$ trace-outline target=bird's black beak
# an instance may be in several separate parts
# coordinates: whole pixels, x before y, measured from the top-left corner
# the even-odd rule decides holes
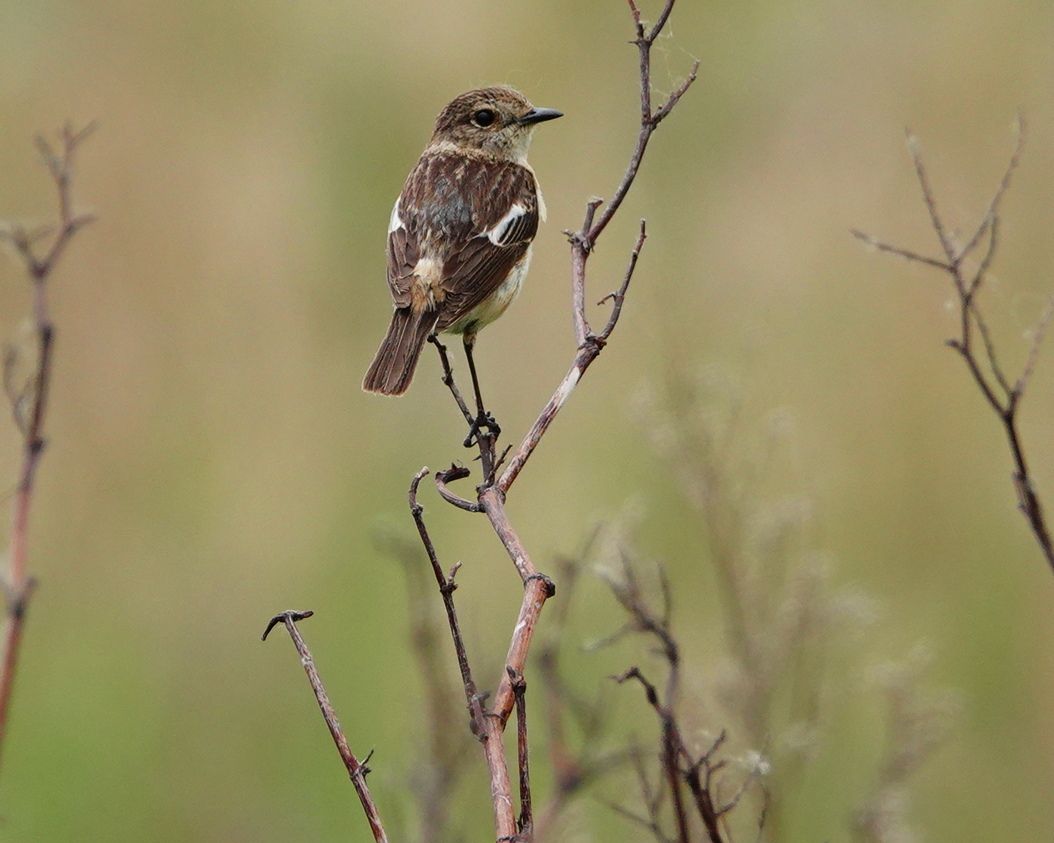
[[[533,108],[532,110],[518,118],[518,122],[522,125],[531,125],[546,121],[552,120],[563,116],[563,113],[557,110],[548,108]]]

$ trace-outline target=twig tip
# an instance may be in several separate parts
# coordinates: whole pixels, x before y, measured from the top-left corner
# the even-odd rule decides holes
[[[314,613],[312,610],[300,611],[292,610],[288,610],[272,617],[268,623],[261,637],[261,641],[265,641],[274,627],[280,623],[294,623],[312,617]]]

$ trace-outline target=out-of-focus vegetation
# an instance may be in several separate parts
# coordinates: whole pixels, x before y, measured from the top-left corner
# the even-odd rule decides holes
[[[80,163],[79,194],[101,217],[61,266],[53,291],[58,340],[48,456],[40,470],[31,564],[41,583],[31,609],[0,788],[2,840],[368,840],[368,832],[290,651],[257,642],[268,616],[289,606],[317,610],[305,630],[353,746],[376,749],[371,786],[395,838],[414,839],[412,773],[427,736],[412,653],[404,568],[375,546],[377,528],[412,531],[404,496],[412,472],[462,457],[462,427],[428,357],[410,395],[394,402],[363,395],[357,385],[388,319],[382,244],[391,204],[440,107],[454,94],[483,82],[506,81],[568,116],[539,130],[532,157],[550,208],[522,299],[476,346],[488,401],[514,439],[561,377],[572,352],[565,229],[579,224],[586,196],[611,193],[636,132],[635,54],[621,3],[429,4],[52,2],[0,6],[0,216],[50,217],[52,195],[42,169],[30,166],[32,134],[67,120],[101,122]],[[800,546],[823,553],[831,588],[868,597],[877,614],[834,644],[847,669],[825,724],[828,742],[796,767],[795,797],[780,804],[784,840],[847,840],[860,803],[877,793],[884,754],[897,742],[884,715],[894,665],[925,640],[924,685],[957,690],[960,712],[946,743],[912,780],[911,825],[925,840],[1045,840],[1054,832],[1054,611],[1054,582],[1015,506],[1000,430],[943,340],[955,331],[943,278],[869,254],[847,234],[852,225],[921,250],[934,247],[901,138],[906,123],[920,135],[948,219],[975,222],[1004,166],[1016,109],[1028,113],[1031,143],[1002,211],[1001,254],[985,310],[1013,369],[1054,279],[1049,233],[1054,211],[1054,10],[1045,2],[827,3],[681,4],[654,66],[657,89],[672,88],[694,56],[702,59],[700,82],[661,131],[625,210],[591,264],[598,299],[619,277],[640,215],[651,233],[619,331],[516,485],[509,511],[538,559],[578,547],[591,524],[634,507],[640,553],[664,560],[676,588],[676,621],[693,685],[707,693],[734,690],[734,667],[708,530],[668,463],[651,446],[668,410],[641,418],[639,395],[684,377],[733,385],[743,438],[760,442],[770,412],[780,416],[780,458],[758,476],[757,498],[809,501]],[[445,559],[464,559],[458,603],[481,682],[495,682],[520,591],[504,553],[482,522],[431,503],[430,527]],[[1040,359],[1021,422],[1041,491],[1054,500],[1054,347]],[[600,584],[582,590],[568,636],[599,639],[622,623],[617,606]],[[566,839],[637,839],[639,831],[587,800]],[[627,650],[567,648],[566,667],[597,685],[626,666]],[[490,822],[482,764],[471,765],[457,805],[469,840]],[[15,264],[0,265],[2,333],[17,338],[29,293]],[[0,440],[0,475],[15,485],[18,435],[9,427]],[[627,688],[609,692],[640,730],[639,699]]]

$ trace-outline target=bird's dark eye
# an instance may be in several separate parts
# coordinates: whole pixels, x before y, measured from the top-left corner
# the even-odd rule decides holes
[[[480,127],[487,127],[494,123],[495,119],[495,112],[489,109],[480,109],[473,114],[472,121],[474,124]]]

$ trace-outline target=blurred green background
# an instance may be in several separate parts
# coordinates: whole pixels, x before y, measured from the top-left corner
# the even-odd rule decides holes
[[[75,241],[53,285],[58,344],[47,450],[33,520],[31,567],[42,583],[32,606],[0,784],[2,840],[368,840],[368,833],[287,640],[258,641],[268,616],[287,607],[315,609],[306,634],[354,748],[377,748],[371,784],[396,840],[416,835],[408,782],[427,733],[409,640],[404,568],[376,547],[377,528],[412,535],[404,494],[413,471],[463,458],[462,429],[428,354],[410,395],[396,402],[362,394],[358,384],[389,316],[382,244],[391,204],[444,102],[474,85],[506,81],[568,116],[539,130],[531,157],[550,207],[523,296],[477,346],[486,392],[510,439],[518,438],[562,375],[572,355],[565,228],[578,226],[586,197],[611,194],[636,134],[636,57],[624,3],[600,3],[101,2],[0,1],[0,217],[50,219],[53,195],[31,147],[32,134],[70,119],[101,124],[79,160],[78,199],[101,217]],[[658,133],[637,185],[590,266],[595,300],[619,278],[640,215],[652,232],[619,330],[516,486],[509,511],[540,563],[579,547],[592,522],[635,509],[640,553],[668,564],[692,683],[704,688],[724,649],[720,603],[697,517],[630,406],[645,386],[660,390],[671,373],[719,372],[743,398],[742,427],[760,431],[773,411],[792,421],[771,487],[810,500],[809,545],[830,557],[833,583],[865,593],[881,608],[872,629],[849,645],[853,671],[900,657],[922,639],[934,652],[926,683],[958,690],[962,712],[947,741],[915,779],[909,818],[923,840],[1054,840],[1054,581],[1016,508],[1002,433],[944,340],[956,330],[944,278],[869,252],[847,234],[852,225],[926,252],[936,251],[902,140],[905,124],[919,133],[947,217],[967,230],[980,216],[1007,160],[1018,107],[1030,122],[1024,161],[1005,203],[1001,253],[984,303],[1011,371],[1025,359],[1028,331],[1054,284],[1049,222],[1054,218],[1054,9],[1045,1],[682,3],[655,54],[654,87],[668,92],[697,56],[701,81]],[[849,840],[848,815],[872,783],[887,726],[872,699],[845,691],[830,736],[787,813],[784,840]],[[483,521],[441,506],[430,492],[424,500],[444,560],[465,560],[459,600],[481,683],[493,685],[519,600],[512,567]],[[1046,348],[1023,411],[1023,431],[1041,489],[1054,509],[1054,347]],[[618,627],[620,614],[602,587],[584,585],[570,637],[598,638]],[[564,840],[639,839],[644,835],[589,797]],[[16,264],[0,263],[0,311],[4,335],[19,336],[29,297]],[[477,758],[457,811],[470,841],[490,834],[485,785]],[[634,648],[581,654],[570,641],[569,667],[595,685],[632,662]],[[13,487],[19,458],[11,426],[0,441],[0,475]],[[635,690],[608,691],[646,737],[648,720]]]

